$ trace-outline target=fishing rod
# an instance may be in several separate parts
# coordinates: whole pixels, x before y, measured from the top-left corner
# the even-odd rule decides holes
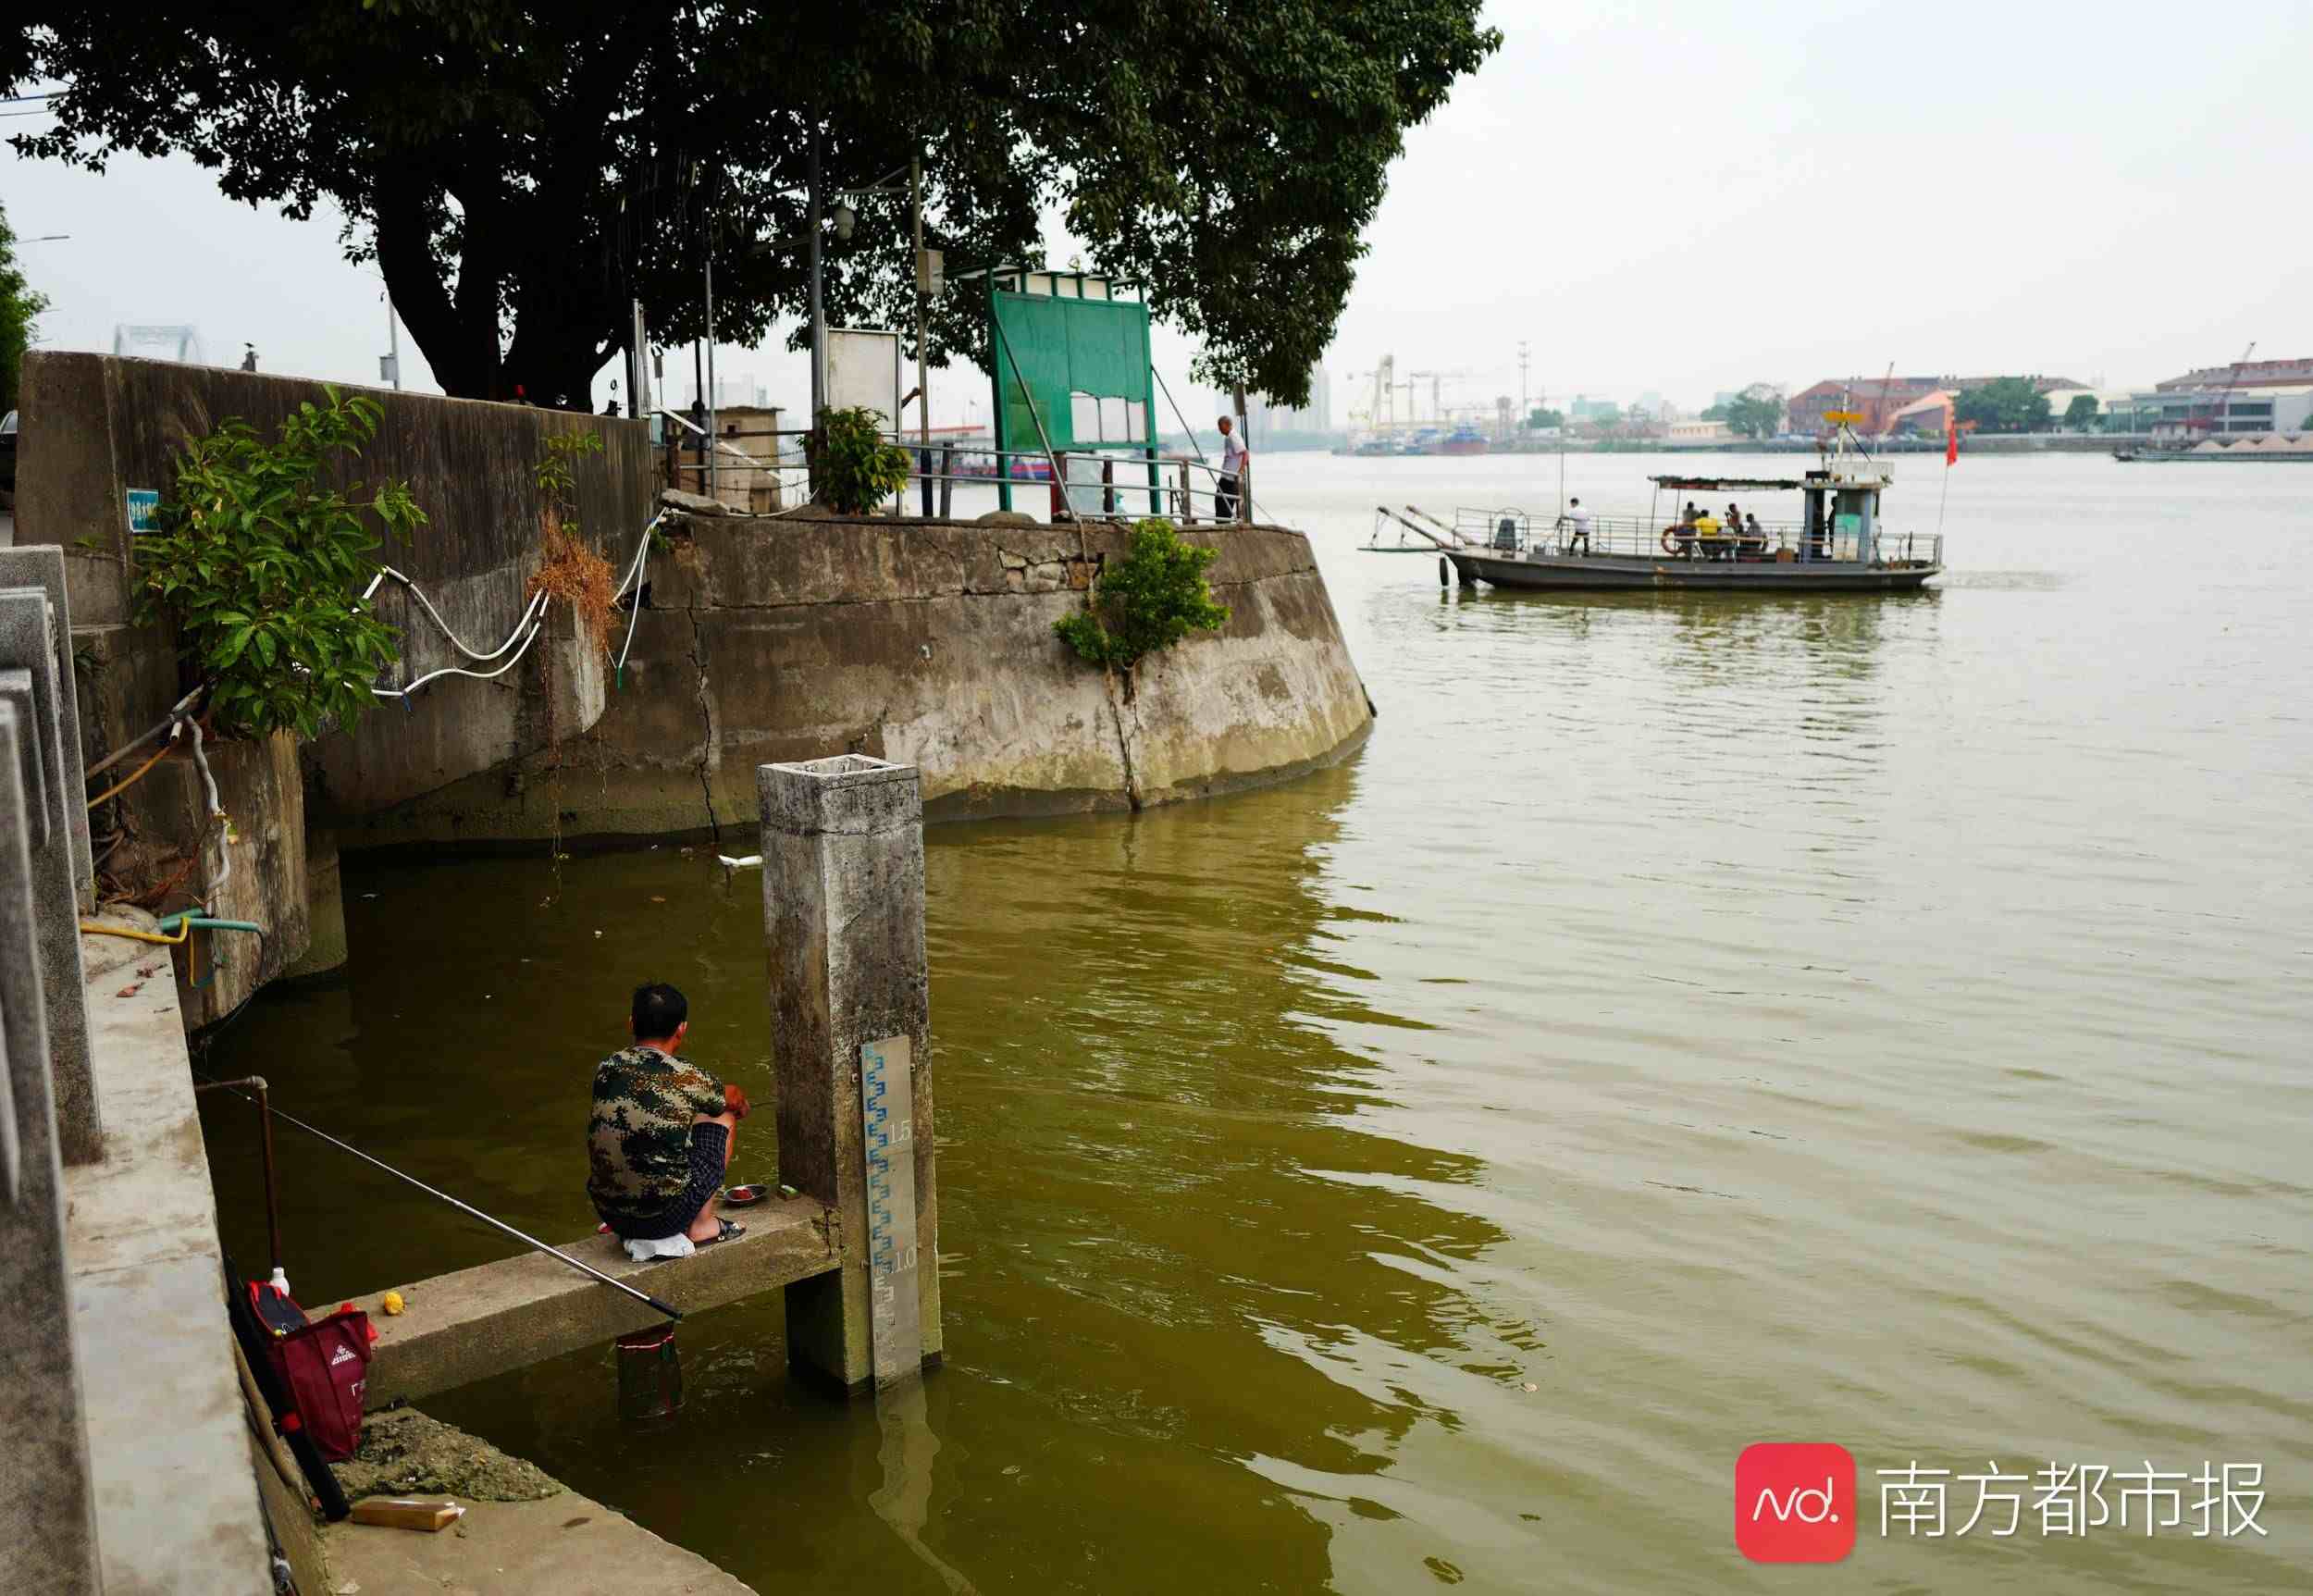
[[[539,1240],[304,1121],[267,1103],[259,1104],[267,1113],[294,1126],[487,1224],[508,1236],[538,1251],[551,1256],[598,1281],[610,1286],[679,1323],[684,1312],[610,1275],[575,1256]],[[209,1084],[229,1090],[237,1083],[220,1083],[203,1075]],[[233,1093],[254,1102],[243,1093]]]

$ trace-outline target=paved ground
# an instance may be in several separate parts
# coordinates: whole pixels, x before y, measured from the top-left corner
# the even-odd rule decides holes
[[[467,1512],[451,1529],[427,1533],[345,1523],[329,1528],[326,1538],[333,1590],[359,1588],[359,1596],[384,1596],[390,1592],[426,1591],[455,1596],[755,1596],[750,1589],[712,1565],[662,1540],[592,1500],[566,1491],[537,1502],[466,1502]]]

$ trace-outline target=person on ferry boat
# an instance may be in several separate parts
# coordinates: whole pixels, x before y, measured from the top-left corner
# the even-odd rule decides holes
[[[1722,523],[1711,513],[1705,511],[1692,523],[1697,542],[1696,546],[1706,558],[1718,558],[1721,552],[1720,544]]]
[[[1589,537],[1592,518],[1589,512],[1582,508],[1581,500],[1576,498],[1571,500],[1567,513],[1561,517],[1560,526],[1565,530],[1565,551],[1571,554],[1578,543],[1584,554],[1589,553]]]

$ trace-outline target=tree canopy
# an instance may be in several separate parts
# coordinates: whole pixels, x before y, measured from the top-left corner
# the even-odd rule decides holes
[[[31,289],[15,256],[15,235],[6,218],[4,207],[0,207],[0,414],[17,408],[23,357],[34,335],[37,318],[49,303],[43,296]]]
[[[913,327],[912,275],[904,172],[911,155],[925,158],[927,244],[946,250],[948,273],[1039,259],[1043,213],[1055,205],[1095,269],[1142,283],[1154,311],[1201,342],[1200,378],[1305,404],[1311,370],[1331,337],[1405,129],[1425,119],[1501,43],[1474,0],[1285,0],[1227,9],[1196,0],[1094,6],[1078,0],[898,0],[880,6],[751,7],[699,0],[323,0],[286,8],[193,0],[153,6],[125,25],[118,11],[31,0],[19,41],[0,45],[0,82],[61,81],[49,129],[11,140],[19,152],[100,167],[110,154],[186,152],[215,171],[225,194],[304,217],[328,206],[343,216],[348,257],[377,262],[403,321],[450,393],[584,405],[593,375],[625,344],[630,297],[642,298],[661,344],[703,335],[702,267],[712,261],[717,338],[748,343],[807,306],[806,168],[818,129],[827,190],[855,191],[856,234],[827,248],[825,301],[831,323]],[[934,304],[932,354],[983,357],[977,301],[959,288]]]
[[[1739,436],[1763,440],[1772,439],[1784,428],[1787,402],[1782,392],[1766,383],[1752,384],[1724,407],[1724,417],[1732,432]]]
[[[2074,394],[2069,403],[2062,418],[2065,427],[2077,432],[2087,432],[2097,426],[2101,414],[2099,403],[2094,395],[2085,393]]]
[[[1958,423],[1972,424],[1985,432],[2026,432],[2047,428],[2051,415],[2051,404],[2031,378],[2019,376],[1996,378],[1960,392],[1953,403]]]
[[[1527,430],[1538,430],[1564,427],[1564,417],[1561,412],[1545,406],[1536,406],[1529,410],[1520,426]]]

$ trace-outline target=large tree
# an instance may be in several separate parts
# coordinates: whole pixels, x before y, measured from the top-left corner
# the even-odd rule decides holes
[[[2022,377],[1997,377],[1959,393],[1954,402],[1956,420],[1962,424],[1973,424],[1984,432],[2031,432],[2047,427],[2052,406],[2033,379]]]
[[[45,297],[31,289],[15,256],[16,238],[4,210],[0,207],[0,414],[16,408],[23,355],[35,334],[37,316],[49,306]]]
[[[21,43],[0,44],[0,82],[60,82],[51,128],[12,141],[24,153],[100,167],[109,154],[190,152],[230,196],[306,217],[326,204],[345,215],[348,255],[377,262],[405,324],[451,393],[577,404],[625,337],[629,297],[643,299],[661,343],[703,334],[702,267],[712,260],[717,338],[748,343],[806,306],[805,171],[817,129],[828,189],[867,189],[925,156],[929,242],[948,252],[948,274],[1039,257],[1043,212],[1056,205],[1094,267],[1144,283],[1154,310],[1201,341],[1200,377],[1305,404],[1311,369],[1331,338],[1402,136],[1500,44],[1474,0],[1278,0],[1235,8],[1199,0],[899,0],[884,6],[747,6],[703,0],[318,0],[288,8],[229,0],[163,1],[135,13],[33,0]],[[905,193],[856,197],[857,233],[827,254],[830,321],[911,327],[913,296]],[[983,357],[985,331],[968,287],[935,305],[932,353]]]
[[[1763,441],[1773,438],[1784,427],[1787,402],[1781,390],[1767,383],[1753,383],[1725,406],[1725,418],[1733,433]]]

